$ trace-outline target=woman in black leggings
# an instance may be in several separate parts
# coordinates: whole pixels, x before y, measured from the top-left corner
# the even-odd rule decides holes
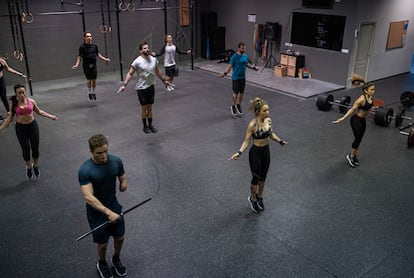
[[[350,109],[346,112],[344,116],[332,122],[334,123],[338,123],[344,120],[353,113],[356,112],[351,118],[351,125],[353,133],[355,138],[352,144],[350,152],[346,157],[349,164],[353,168],[360,165],[356,155],[357,150],[361,142],[366,129],[366,117],[368,116],[369,112],[373,106],[373,96],[375,93],[375,85],[371,82],[365,82],[362,77],[355,75],[351,78],[352,82],[352,85],[355,86],[362,84],[363,94],[358,97]]]
[[[265,182],[270,163],[269,138],[283,146],[288,143],[280,138],[273,132],[271,125],[271,120],[269,116],[269,106],[262,98],[257,97],[250,101],[252,102],[249,111],[254,112],[255,116],[248,125],[245,138],[238,152],[231,156],[231,160],[237,160],[248,147],[250,143],[250,139],[253,138],[253,144],[249,151],[249,161],[252,177],[250,188],[250,194],[248,198],[249,203],[253,212],[257,213],[262,210],[264,210],[263,197]]]
[[[38,125],[34,117],[34,112],[42,116],[54,120],[58,120],[57,116],[50,114],[39,108],[35,100],[26,96],[26,89],[23,85],[19,84],[14,86],[15,95],[11,97],[11,107],[10,112],[7,118],[0,127],[0,131],[7,127],[11,122],[16,114],[17,118],[16,123],[16,135],[21,146],[26,168],[26,174],[27,178],[31,179],[33,175],[32,168],[36,177],[39,177],[40,173],[38,164],[39,154],[39,130]],[[32,153],[33,163],[31,163],[30,154],[30,150]]]
[[[10,72],[20,76],[22,77],[26,77],[26,76],[10,67],[4,58],[0,57],[0,97],[3,104],[5,108],[7,114],[9,111],[9,104],[7,98],[6,85],[3,74],[3,70],[5,69]],[[4,119],[0,112],[0,120]]]

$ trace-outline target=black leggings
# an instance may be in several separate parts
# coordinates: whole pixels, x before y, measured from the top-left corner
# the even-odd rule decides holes
[[[270,154],[269,145],[263,146],[264,147],[260,147],[253,145],[252,146],[249,151],[249,162],[252,175],[251,185],[258,185],[259,180],[260,181],[265,181],[270,164]]]
[[[350,121],[353,133],[355,138],[352,144],[352,148],[357,149],[359,146],[361,142],[366,129],[366,119],[364,118],[360,118],[355,114],[351,117],[351,121]]]
[[[32,151],[32,157],[35,159],[39,158],[39,128],[35,119],[32,123],[26,124],[16,123],[15,128],[16,126],[16,133],[17,137],[22,149],[23,157],[24,161],[30,161],[30,148]]]
[[[2,101],[4,106],[8,113],[9,111],[9,103],[7,99],[6,86],[4,78],[4,76],[0,77],[0,95],[1,101]]]

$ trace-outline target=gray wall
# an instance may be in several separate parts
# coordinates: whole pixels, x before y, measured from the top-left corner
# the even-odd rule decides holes
[[[35,81],[51,80],[78,76],[83,79],[82,70],[73,71],[71,67],[75,61],[79,47],[83,40],[82,16],[78,13],[74,14],[47,15],[44,13],[59,12],[79,12],[81,7],[66,3],[62,6],[60,0],[34,0],[29,2],[29,10],[34,16],[34,22],[30,24],[23,23],[23,30],[31,79]],[[119,12],[120,18],[119,22],[120,30],[122,61],[124,76],[129,67],[132,59],[139,55],[138,46],[139,42],[144,39],[150,43],[152,49],[158,51],[164,43],[164,4],[160,1],[142,1],[135,1],[136,8],[141,10],[133,12]],[[117,24],[115,8],[117,1],[110,0],[112,33],[106,35],[106,52],[104,36],[99,30],[102,20],[99,0],[84,0],[86,30],[92,32],[94,36],[94,43],[98,45],[100,51],[103,55],[107,55],[111,58],[111,62],[108,66],[100,60],[98,64],[98,72],[120,71],[120,65],[117,36]],[[11,30],[7,0],[0,0],[0,56],[7,56],[9,65],[22,72],[26,72],[25,61],[19,61],[13,57],[14,45]],[[177,43],[182,48],[191,47],[191,28],[179,26],[179,0],[169,0],[167,12],[167,31],[175,36],[178,32],[184,35],[184,39]],[[5,74],[7,86],[22,81],[22,79],[6,72]],[[105,13],[104,14],[106,23],[108,25],[107,0],[103,0]],[[77,2],[68,0],[71,4]]]
[[[338,52],[295,45],[292,48],[306,55],[306,66],[310,68],[313,78],[335,83],[347,85],[347,77],[352,73],[354,54],[357,41],[354,37],[354,31],[359,28],[361,22],[376,22],[373,46],[369,67],[368,80],[375,80],[409,71],[414,45],[414,3],[410,0],[342,0],[329,10],[317,10],[301,8],[301,0],[225,0],[194,0],[194,31],[194,56],[200,56],[200,13],[208,11],[218,12],[218,26],[226,26],[226,48],[236,49],[238,42],[243,41],[247,43],[249,56],[253,59],[253,36],[254,24],[247,21],[247,14],[256,14],[256,23],[279,22],[282,26],[282,38],[280,46],[274,47],[273,54],[279,60],[279,54],[287,48],[283,44],[290,41],[291,12],[298,11],[343,15],[347,16],[343,48],[350,50],[347,54]],[[61,0],[34,0],[29,2],[29,9],[35,16],[35,21],[31,24],[23,24],[27,57],[32,80],[36,81],[49,80],[78,76],[83,79],[81,71],[72,71],[71,67],[75,60],[78,48],[82,41],[82,17],[78,14],[42,15],[38,13],[80,11],[79,7],[69,4],[61,5]],[[143,39],[148,40],[153,49],[157,50],[163,45],[164,27],[164,10],[150,10],[120,13],[120,29],[122,61],[119,60],[116,24],[116,14],[113,7],[111,12],[112,34],[107,35],[107,54],[113,61],[107,66],[100,61],[99,72],[119,71],[121,62],[125,73],[132,59],[138,55],[137,44]],[[7,0],[0,0],[0,56],[9,56],[9,65],[21,71],[26,72],[24,63],[13,58],[14,47],[10,27],[7,5]],[[84,0],[86,28],[94,34],[94,42],[100,47],[100,51],[105,55],[104,38],[98,29],[101,23],[100,0]],[[403,48],[389,50],[385,49],[389,26],[389,21],[410,20],[406,44]],[[191,47],[191,27],[179,27],[179,0],[168,0],[168,15],[167,19],[168,31],[174,35],[178,32],[184,34],[184,40],[179,47],[184,48]],[[163,8],[162,1],[143,1],[133,0],[137,8]],[[7,85],[22,81],[18,77],[6,73]],[[111,5],[115,6],[115,1],[110,0]]]
[[[226,26],[226,48],[237,49],[237,43],[243,41],[247,43],[249,56],[253,59],[253,36],[254,24],[247,21],[247,14],[256,14],[256,23],[263,24],[267,21],[278,22],[282,25],[282,42],[280,48],[274,51],[274,55],[278,57],[281,51],[286,49],[284,43],[289,42],[290,36],[291,15],[293,11],[298,11],[327,14],[342,15],[347,17],[344,37],[343,48],[350,50],[347,54],[339,52],[295,45],[292,48],[306,55],[306,65],[312,72],[312,77],[318,79],[339,84],[347,85],[347,78],[352,72],[355,43],[354,32],[358,28],[361,22],[371,21],[376,23],[371,60],[369,67],[368,80],[375,80],[409,71],[413,49],[414,3],[410,0],[342,0],[334,4],[333,9],[308,9],[301,7],[302,0],[260,0],[256,1],[244,0],[210,0],[204,8],[218,13],[218,26]],[[386,51],[385,47],[388,34],[389,21],[410,20],[406,44],[403,48]]]

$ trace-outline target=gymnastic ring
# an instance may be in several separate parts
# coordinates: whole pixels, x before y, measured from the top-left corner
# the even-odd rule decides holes
[[[24,13],[23,11],[22,16],[22,21],[28,24],[32,23],[34,20],[34,16],[30,13]]]
[[[19,59],[20,54],[19,51],[15,50],[13,53],[13,56],[17,59]]]
[[[105,34],[106,33],[107,33],[109,28],[108,27],[107,25],[100,25],[99,29],[101,33]]]
[[[135,11],[135,4],[133,3],[128,3],[127,6],[128,11],[132,12]]]
[[[23,53],[20,52],[19,56],[19,60],[22,61],[23,61],[23,57],[24,57]]]
[[[128,4],[122,1],[119,5],[119,9],[122,11],[127,11],[128,7]]]

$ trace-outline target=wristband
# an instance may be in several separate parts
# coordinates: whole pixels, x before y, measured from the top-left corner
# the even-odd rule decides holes
[[[237,152],[240,157],[242,153],[241,151],[240,151]]]
[[[227,72],[222,73],[224,74],[225,77],[227,74]]]
[[[282,146],[285,145],[285,142],[282,140],[281,139],[278,143]]]

